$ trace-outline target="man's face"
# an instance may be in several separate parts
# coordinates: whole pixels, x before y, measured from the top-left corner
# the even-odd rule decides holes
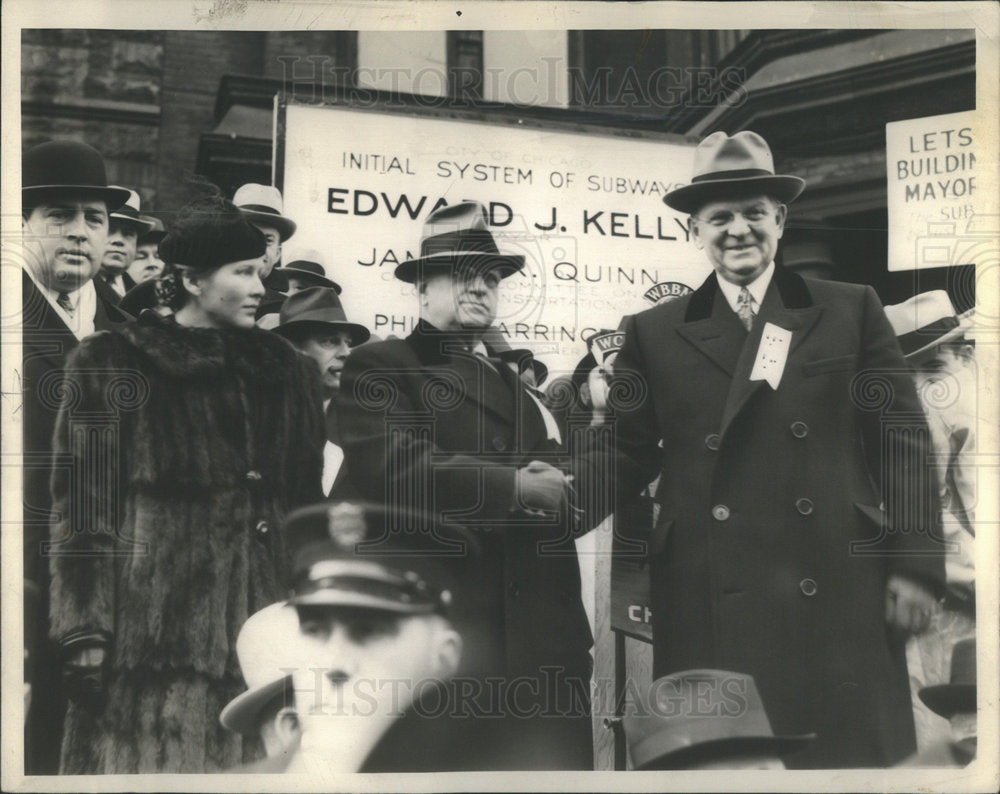
[[[136,256],[138,233],[136,228],[133,224],[114,218],[110,218],[106,247],[101,265],[101,271],[105,276],[116,277],[123,273],[129,268]]]
[[[774,258],[786,215],[786,208],[764,195],[736,200],[707,202],[691,218],[692,238],[697,246],[704,249],[713,267],[719,276],[734,284],[745,285],[757,278]]]
[[[281,255],[281,239],[279,231],[274,227],[269,226],[262,224],[256,223],[254,224],[265,237],[266,245],[264,257],[265,271],[264,276],[268,276],[276,264],[280,261]]]
[[[484,271],[444,271],[428,276],[420,287],[421,316],[439,330],[446,331],[463,330],[484,330],[492,325],[496,317],[500,278],[496,269]]]
[[[962,389],[975,389],[973,367],[974,360],[971,346],[962,346],[940,345],[913,364],[913,378],[918,394],[944,381],[950,381],[953,385],[958,399],[971,399],[973,395],[960,393]]]
[[[29,264],[39,281],[49,288],[58,291],[73,292],[92,279],[97,272],[104,254],[108,232],[108,214],[105,202],[100,199],[62,199],[54,198],[34,208],[22,224],[24,240],[29,256]]]
[[[400,714],[410,706],[414,692],[431,680],[444,680],[454,672],[460,650],[453,647],[457,636],[443,625],[443,619],[435,615],[400,615],[379,610],[340,606],[330,607],[299,607],[300,633],[312,644],[307,667],[311,669],[322,668],[328,681],[333,684],[333,703],[323,704],[325,714],[344,716],[366,716],[389,713]]]
[[[341,373],[351,347],[351,336],[346,330],[338,330],[332,327],[327,328],[319,327],[320,329],[300,341],[296,341],[295,346],[303,353],[316,362],[321,372],[325,397],[333,397],[339,390]]]
[[[158,254],[158,243],[149,243],[141,245],[137,245],[135,257],[127,270],[128,274],[137,284],[150,279],[158,277],[162,272],[164,265]]]

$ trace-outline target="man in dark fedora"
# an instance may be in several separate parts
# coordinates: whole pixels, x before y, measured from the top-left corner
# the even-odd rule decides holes
[[[701,668],[737,670],[753,676],[778,734],[816,733],[819,739],[789,763],[801,767],[885,767],[913,751],[914,731],[904,654],[905,637],[925,630],[944,583],[938,499],[929,465],[926,423],[892,328],[871,287],[803,278],[774,264],[788,208],[805,187],[800,177],[775,174],[769,145],[756,132],[710,134],[696,149],[692,182],[663,197],[670,208],[689,216],[690,237],[715,270],[696,291],[627,318],[609,391],[616,420],[616,440],[580,460],[576,483],[604,494],[584,502],[597,505],[636,494],[659,474],[657,519],[646,542],[651,592],[655,676]]]
[[[121,299],[136,283],[127,272],[136,258],[138,240],[140,235],[151,230],[153,226],[152,222],[140,216],[140,197],[136,191],[128,189],[129,197],[125,204],[109,214],[109,227],[106,248],[102,259],[98,277],[104,280]]]
[[[325,287],[335,290],[338,295],[342,292],[340,285],[328,278],[324,258],[321,252],[315,249],[293,248],[286,252],[281,270],[284,275],[288,285],[286,293],[290,295],[310,287]]]
[[[489,564],[479,584],[495,646],[496,675],[525,681],[522,725],[543,725],[546,733],[561,743],[560,749],[548,751],[551,768],[592,768],[589,716],[590,633],[580,596],[580,574],[572,537],[566,530],[568,477],[554,465],[562,455],[537,405],[515,374],[482,341],[496,317],[500,282],[523,269],[523,256],[501,254],[489,229],[484,207],[475,201],[437,209],[425,221],[419,256],[397,266],[395,277],[416,287],[420,318],[412,335],[354,349],[345,366],[337,405],[348,470],[358,491],[375,503],[403,504],[458,518],[480,534]]]
[[[139,218],[148,224],[147,230],[140,233],[137,241],[135,258],[127,271],[127,275],[135,285],[157,278],[163,272],[164,264],[159,255],[159,244],[166,235],[163,223],[160,219],[152,216],[143,215]]]
[[[109,212],[118,210],[129,197],[128,189],[108,187],[103,156],[90,146],[72,141],[49,141],[27,150],[22,161],[22,237],[23,241],[22,314],[24,497],[24,574],[39,590],[39,626],[31,628],[39,646],[30,652],[33,697],[26,730],[26,771],[30,774],[57,772],[63,706],[58,683],[59,662],[47,639],[49,578],[48,563],[40,544],[48,537],[51,504],[49,490],[53,430],[59,405],[58,386],[66,355],[86,336],[129,318],[115,307],[119,298],[103,280],[95,280],[108,240]]]
[[[815,740],[815,734],[775,736],[753,677],[743,674],[719,670],[690,670],[659,678],[651,683],[646,697],[633,704],[623,723],[633,770],[785,769],[783,758],[802,750]]]
[[[338,291],[331,287],[313,286],[292,294],[283,302],[279,315],[279,322],[274,331],[288,340],[297,349],[316,363],[321,373],[326,421],[327,439],[324,451],[324,466],[322,480],[323,494],[329,496],[338,484],[338,494],[346,495],[343,490],[348,487],[349,480],[343,467],[344,454],[333,401],[340,389],[340,381],[344,364],[352,348],[367,341],[371,334],[365,326],[348,321],[338,296]]]

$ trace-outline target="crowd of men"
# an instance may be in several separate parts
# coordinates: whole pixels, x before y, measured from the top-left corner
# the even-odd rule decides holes
[[[692,181],[663,199],[689,218],[691,237],[714,271],[696,291],[627,318],[592,347],[572,377],[553,379],[529,350],[512,350],[495,326],[500,282],[524,268],[524,258],[499,251],[480,203],[461,201],[426,217],[416,257],[397,266],[394,277],[415,286],[419,321],[409,337],[382,340],[348,317],[324,253],[294,247],[295,227],[275,186],[243,184],[232,202],[266,238],[264,291],[255,320],[318,365],[326,424],[322,489],[328,501],[293,512],[282,528],[295,571],[288,598],[250,617],[235,646],[248,689],[219,715],[225,727],[262,742],[267,758],[234,771],[406,771],[593,768],[590,695],[593,639],[584,606],[575,541],[655,484],[656,521],[615,529],[642,544],[653,604],[654,679],[625,718],[632,767],[637,769],[886,767],[906,762],[963,765],[975,755],[974,485],[968,466],[975,449],[975,362],[969,317],[958,317],[945,292],[926,293],[885,311],[872,288],[803,276],[776,262],[788,210],[805,182],[776,172],[767,143],[753,132],[711,134],[697,147]],[[57,772],[64,680],[97,680],[102,660],[54,649],[47,639],[49,494],[59,371],[78,340],[149,311],[168,313],[157,291],[164,223],[144,213],[136,190],[107,185],[101,154],[84,144],[56,140],[34,148],[24,157],[23,277],[27,773]],[[914,705],[951,720],[952,733],[932,748],[933,723],[917,746]],[[954,401],[933,400],[943,387],[956,389]]]

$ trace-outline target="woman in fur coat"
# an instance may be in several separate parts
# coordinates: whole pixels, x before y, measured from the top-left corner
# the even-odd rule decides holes
[[[262,295],[264,238],[231,203],[218,199],[184,211],[159,249],[168,266],[157,292],[173,315],[145,311],[137,322],[84,339],[69,361],[61,387],[52,393],[62,401],[56,430],[55,513],[50,547],[52,635],[63,651],[64,686],[70,699],[60,769],[66,774],[218,771],[252,758],[257,752],[218,724],[221,708],[244,688],[234,650],[236,636],[247,616],[286,596],[287,559],[280,523],[288,509],[319,499],[324,432],[319,377],[314,364],[278,336],[254,327],[254,313]]]

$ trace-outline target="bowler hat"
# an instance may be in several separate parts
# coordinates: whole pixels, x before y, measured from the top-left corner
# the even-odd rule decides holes
[[[294,234],[297,227],[296,223],[283,215],[283,202],[281,193],[276,187],[253,183],[246,183],[236,190],[232,201],[251,222],[277,228],[282,243]]]
[[[974,638],[958,641],[952,649],[950,676],[950,683],[924,687],[917,692],[920,698],[928,708],[943,717],[948,718],[959,712],[975,712],[977,708],[976,657],[976,642]]]
[[[685,671],[662,677],[652,683],[648,698],[636,704],[636,714],[626,716],[623,721],[633,766],[637,769],[682,769],[702,760],[752,753],[784,756],[800,749],[814,739],[816,735],[775,736],[768,719],[754,680],[748,675],[727,671],[702,669]]]
[[[128,223],[136,228],[140,236],[154,227],[152,220],[140,215],[140,197],[136,191],[125,188],[121,188],[128,191],[129,196],[126,202],[119,208],[109,213],[109,217],[120,222]]]
[[[690,184],[667,193],[662,199],[670,208],[693,215],[701,205],[710,200],[754,193],[769,195],[784,203],[789,203],[799,196],[805,186],[804,180],[796,176],[775,174],[772,155],[767,143],[759,134],[751,131],[742,131],[730,136],[719,130],[700,142],[695,150],[693,174]]]
[[[366,608],[403,614],[446,614],[456,594],[466,581],[473,579],[481,554],[478,542],[472,533],[459,525],[438,520],[428,513],[370,503],[341,501],[322,503],[296,510],[286,518],[285,528],[293,563],[293,595],[289,602],[299,606],[320,606]]]
[[[902,303],[884,307],[885,313],[894,330],[905,358],[913,358],[939,345],[956,340],[972,327],[971,312],[959,317],[956,313],[946,290],[935,290],[915,295]]]
[[[35,145],[24,154],[22,162],[22,202],[26,207],[48,195],[60,192],[81,192],[93,195],[105,201],[109,212],[117,209],[129,199],[129,192],[126,188],[108,186],[104,160],[100,152],[88,145],[80,142],[67,140],[56,140]]]
[[[259,717],[261,710],[276,697],[283,693],[292,694],[290,671],[300,665],[305,656],[301,651],[304,641],[299,629],[299,621],[295,608],[285,602],[279,602],[264,608],[249,617],[240,629],[235,645],[236,654],[248,689],[229,702],[221,712],[220,721],[224,727],[244,735],[255,735],[260,728]]]
[[[405,282],[414,283],[419,280],[424,272],[432,269],[457,268],[475,271],[484,270],[498,270],[501,278],[506,278],[524,267],[524,255],[501,254],[488,227],[485,207],[480,202],[468,201],[454,205],[442,207],[430,213],[425,221],[422,233],[419,257],[402,262],[394,271],[395,277]]]
[[[137,243],[139,245],[157,244],[166,236],[166,232],[163,222],[158,218],[151,216],[143,215],[139,218],[150,225],[147,231],[140,233]]]
[[[341,286],[327,277],[323,256],[318,250],[300,248],[287,251],[283,257],[283,263],[280,269],[285,276],[293,276],[307,283],[311,286],[319,286],[333,288],[339,296],[342,291]]]
[[[347,331],[351,334],[352,346],[365,342],[370,336],[369,330],[363,325],[349,322],[335,290],[328,287],[315,286],[307,288],[287,297],[282,304],[279,315],[279,323],[273,331],[286,336],[288,329],[306,324],[320,324]]]

